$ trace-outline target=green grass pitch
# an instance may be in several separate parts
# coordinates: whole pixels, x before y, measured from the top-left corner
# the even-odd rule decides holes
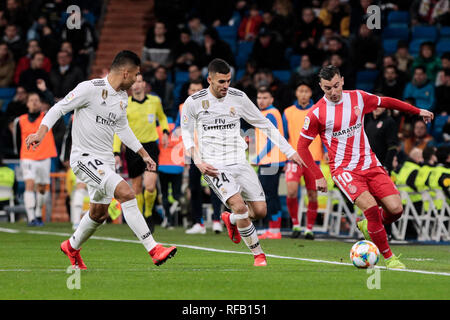
[[[66,273],[70,261],[59,249],[60,243],[72,233],[71,225],[63,223],[56,223],[37,228],[31,228],[22,223],[13,224],[0,223],[0,300],[32,299],[45,300],[50,299],[65,300],[88,299],[138,300],[142,299],[161,300],[250,300],[351,299],[450,299],[450,245],[407,245],[391,246],[395,254],[402,254],[401,260],[407,265],[408,271],[396,271],[383,269],[384,261],[380,258],[377,271],[372,273],[350,266],[349,253],[352,244],[334,240],[320,241],[309,241],[301,239],[261,240],[262,248],[268,256],[268,267],[253,267],[253,259],[244,243],[233,244],[224,233],[217,235],[210,231],[205,235],[185,235],[183,229],[167,230],[157,227],[154,237],[157,241],[166,245],[174,244],[179,247],[175,257],[159,267],[154,266],[148,254],[129,228],[125,225],[103,225],[83,247],[81,254],[89,270],[79,272],[79,289],[72,287],[76,283],[71,277],[76,273]]]

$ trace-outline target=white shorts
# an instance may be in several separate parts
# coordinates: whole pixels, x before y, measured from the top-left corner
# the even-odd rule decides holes
[[[45,185],[50,184],[50,182],[51,158],[40,160],[36,160],[26,159],[20,160],[20,167],[22,171],[24,180],[34,180],[35,184],[40,184]]]
[[[87,185],[90,201],[92,203],[109,204],[114,196],[114,192],[117,186],[123,179],[120,175],[116,173],[114,164],[109,164],[94,155],[90,155],[86,156],[81,156],[76,159],[71,159],[71,165],[74,173],[79,180]]]
[[[244,201],[265,201],[265,195],[263,189],[256,173],[249,163],[244,163],[240,164],[236,164],[225,166],[212,165],[217,169],[219,173],[217,177],[215,177],[204,175],[205,180],[210,187],[228,208],[226,201],[232,196],[239,192],[240,192]]]

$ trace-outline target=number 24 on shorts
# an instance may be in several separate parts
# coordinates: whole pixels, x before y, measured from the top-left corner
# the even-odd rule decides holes
[[[222,179],[222,182],[230,182],[226,176],[225,173],[221,173],[220,176],[221,176],[221,180],[218,176],[214,177],[213,178],[213,182],[217,188],[219,188],[224,184],[222,183],[221,182]]]

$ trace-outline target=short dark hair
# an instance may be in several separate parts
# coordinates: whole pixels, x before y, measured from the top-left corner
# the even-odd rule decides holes
[[[192,84],[198,84],[196,85],[200,84],[203,86],[201,87],[204,87],[203,82],[201,79],[197,79],[189,81],[189,86]]]
[[[444,52],[441,56],[441,60],[442,59],[450,60],[450,52],[448,51]]]
[[[136,66],[140,66],[141,62],[140,59],[134,52],[126,50],[123,50],[118,53],[115,57],[111,65],[110,69],[117,69],[126,65],[129,64]]]
[[[428,146],[423,149],[423,154],[424,162],[427,163],[431,160],[432,156],[436,154],[436,148],[433,146]]]
[[[306,86],[312,91],[312,87],[308,81],[304,80],[301,80],[297,82],[295,88],[296,89],[297,89],[301,86],[303,85]]]
[[[425,74],[426,72],[426,67],[422,65],[419,65],[414,68],[414,72],[418,69],[422,70]]]
[[[330,81],[328,80],[330,80],[336,75],[340,76],[340,72],[338,68],[337,67],[332,65],[328,65],[328,66],[323,67],[318,74],[319,80],[322,79]]]
[[[208,68],[208,73],[211,74],[215,73],[228,74],[231,70],[231,68],[229,64],[225,61],[221,59],[217,58],[215,58],[209,63]]]
[[[260,86],[257,90],[257,94],[261,94],[268,93],[273,97],[273,94],[269,88],[270,87],[264,86]]]

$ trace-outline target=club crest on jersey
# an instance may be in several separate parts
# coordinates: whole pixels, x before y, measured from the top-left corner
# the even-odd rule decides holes
[[[310,119],[307,115],[304,120],[303,130],[304,128],[304,130],[308,130],[310,122]]]
[[[357,191],[357,187],[351,184],[349,184],[348,187],[348,189],[351,194],[355,194]]]
[[[210,107],[209,100],[202,100],[202,107],[205,111],[206,110]]]
[[[103,89],[102,92],[102,99],[105,100],[106,100],[108,95],[108,91],[105,89]]]
[[[356,116],[359,117],[360,113],[361,115],[361,111],[359,107],[359,106],[354,106],[354,111]]]
[[[230,107],[230,115],[234,117],[235,115],[236,117],[236,111],[234,107]]]

